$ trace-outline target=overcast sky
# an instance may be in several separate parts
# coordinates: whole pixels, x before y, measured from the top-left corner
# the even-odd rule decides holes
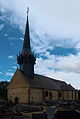
[[[35,72],[40,74],[48,76],[62,80],[66,81],[68,83],[72,84],[74,87],[79,89],[80,87],[80,0],[0,0],[0,4],[1,12],[4,13],[10,13],[10,16],[6,16],[12,26],[14,23],[23,34],[24,32],[26,20],[26,16],[27,6],[30,8],[29,14],[30,30],[32,42],[31,40],[31,44],[34,51],[37,55],[37,62],[35,66]],[[14,73],[9,71],[11,70],[6,68],[6,72],[5,73],[7,75],[11,75]],[[13,60],[15,55],[13,52],[11,55],[7,56],[9,60],[10,59]],[[1,24],[0,27],[1,30],[5,24]],[[4,74],[3,72],[5,71],[1,71],[0,75],[2,75]],[[15,69],[17,67],[16,64],[13,68]],[[23,40],[23,38],[18,39],[21,40]],[[9,43],[12,44],[13,44],[13,42]],[[17,50],[16,53],[17,55]],[[75,51],[76,53],[73,52]]]

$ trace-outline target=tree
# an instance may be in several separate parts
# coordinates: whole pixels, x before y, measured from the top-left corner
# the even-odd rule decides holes
[[[9,83],[10,82],[5,81],[1,81],[0,84],[0,98],[3,99],[7,99],[7,87]]]

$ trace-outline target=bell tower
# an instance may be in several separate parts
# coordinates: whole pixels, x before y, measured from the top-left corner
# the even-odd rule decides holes
[[[31,50],[30,43],[30,39],[29,26],[28,16],[29,8],[27,8],[27,21],[26,25],[24,38],[22,51],[21,52],[17,57],[17,61],[20,67],[19,66],[20,71],[22,71],[27,78],[33,79],[34,77],[34,67],[36,59],[34,55]]]

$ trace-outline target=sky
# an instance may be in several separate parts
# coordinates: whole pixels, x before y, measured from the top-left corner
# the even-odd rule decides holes
[[[36,56],[35,74],[36,73],[43,75],[60,80],[67,82],[67,83],[72,85],[75,89],[80,89],[80,12],[79,14],[80,8],[80,0],[29,0],[13,0],[15,1],[9,0],[0,0],[0,81],[5,80],[10,81],[17,67],[19,67],[16,60],[16,56],[22,48],[24,35],[26,20],[27,5],[29,8],[29,19],[30,29],[31,47],[34,52]]]

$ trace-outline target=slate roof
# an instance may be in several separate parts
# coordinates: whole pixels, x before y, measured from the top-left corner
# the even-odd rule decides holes
[[[44,76],[36,74],[34,75],[34,79],[30,80],[30,87],[35,88],[49,89],[52,90],[50,89],[55,90],[75,90],[69,83],[69,86],[66,82],[62,81],[61,81],[54,79]]]
[[[17,69],[12,78],[11,82],[8,87],[8,88],[11,87],[11,88],[15,86],[20,87],[25,87],[28,83],[29,82],[30,87],[33,88],[45,89],[54,90],[63,90],[67,91],[70,90],[68,91],[72,90],[70,91],[75,90],[69,83],[69,86],[66,82],[54,79],[44,76],[38,74],[34,74],[34,79],[29,79],[18,69]]]

